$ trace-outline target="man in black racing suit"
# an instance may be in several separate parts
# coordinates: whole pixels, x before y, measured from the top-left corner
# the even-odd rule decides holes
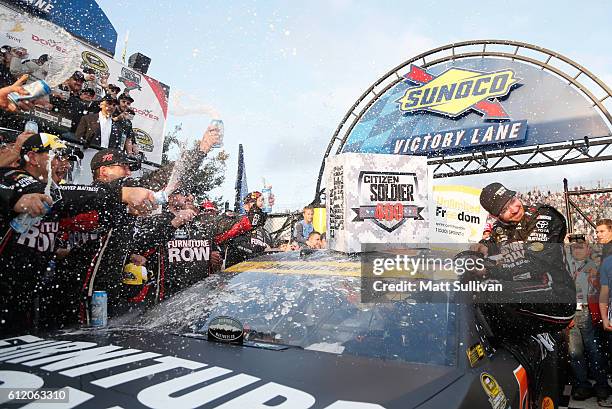
[[[481,206],[496,218],[490,238],[479,249],[490,258],[495,259],[496,265],[491,274],[491,278],[503,282],[503,303],[487,303],[482,309],[494,316],[501,315],[504,319],[491,319],[490,325],[497,336],[505,337],[531,335],[535,335],[548,332],[554,333],[562,330],[569,325],[573,318],[575,310],[575,285],[565,263],[563,243],[566,233],[566,219],[554,208],[545,204],[525,205],[516,196],[516,192],[508,189],[499,183],[492,183],[483,189],[480,196]]]
[[[491,183],[483,189],[480,196],[480,203],[496,220],[489,238],[475,247],[496,264],[488,269],[489,278],[501,282],[503,289],[502,294],[476,294],[476,300],[492,332],[494,342],[510,351],[527,370],[531,390],[536,403],[543,395],[556,396],[555,385],[549,385],[559,369],[555,354],[547,354],[554,351],[554,336],[568,326],[573,319],[576,307],[576,293],[575,284],[566,265],[563,244],[566,233],[566,221],[562,214],[552,207],[544,204],[527,205],[522,203],[514,191],[508,189],[499,183]],[[549,377],[547,384],[540,382],[543,372]]]

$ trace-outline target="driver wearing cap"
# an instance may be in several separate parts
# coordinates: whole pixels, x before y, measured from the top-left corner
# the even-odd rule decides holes
[[[491,236],[484,243],[475,246],[480,252],[496,259],[497,265],[494,277],[503,281],[504,291],[511,297],[512,303],[490,306],[489,310],[496,315],[501,313],[504,319],[492,319],[490,324],[504,334],[528,334],[533,335],[546,332],[555,332],[563,329],[572,321],[575,310],[575,285],[565,263],[563,244],[566,233],[566,222],[562,214],[552,207],[544,204],[526,205],[517,197],[517,193],[498,183],[491,183],[482,190],[480,197],[480,203],[496,220],[492,227]]]

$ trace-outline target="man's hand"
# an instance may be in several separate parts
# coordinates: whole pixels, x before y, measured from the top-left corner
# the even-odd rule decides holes
[[[23,144],[30,136],[34,135],[34,133],[29,131],[25,131],[23,132],[17,136],[14,148],[20,155],[20,151]]]
[[[175,216],[171,223],[173,227],[177,228],[182,226],[190,221],[196,216],[197,212],[192,209],[182,209],[175,213]]]
[[[138,266],[143,266],[147,263],[147,259],[144,256],[136,254],[132,254],[130,257],[130,262]]]
[[[217,251],[211,251],[210,256],[211,271],[220,271],[221,269],[222,264],[221,253]]]
[[[27,74],[20,77],[13,85],[1,88],[0,89],[0,109],[11,112],[16,112],[20,108],[25,108],[20,105],[19,107],[8,99],[8,93],[16,92],[20,95],[29,95],[29,93],[24,89],[22,85],[26,82],[28,78]]]
[[[18,213],[27,213],[34,217],[43,215],[46,213],[46,209],[43,203],[47,203],[50,207],[53,203],[52,198],[46,195],[37,193],[30,194],[25,194],[18,200],[13,208],[14,211]]]
[[[122,202],[128,205],[129,212],[134,215],[144,215],[148,214],[158,206],[155,201],[154,192],[148,189],[137,187],[122,187]]]
[[[199,148],[202,153],[207,153],[211,150],[213,145],[219,142],[220,135],[219,130],[216,126],[209,125],[202,138],[200,142]]]
[[[602,317],[602,323],[604,330],[608,331],[612,331],[612,326],[610,322],[607,317]]]

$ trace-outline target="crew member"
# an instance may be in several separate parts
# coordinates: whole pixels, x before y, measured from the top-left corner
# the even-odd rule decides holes
[[[243,205],[246,215],[240,216],[230,213],[223,214],[220,224],[233,223],[233,226],[215,237],[215,242],[220,245],[228,241],[225,257],[225,267],[227,267],[255,257],[263,253],[270,246],[271,242],[270,236],[264,227],[267,215],[263,211],[264,201],[261,192],[256,191],[248,194],[243,201]]]
[[[17,216],[13,211],[0,214],[0,226],[2,233],[0,247],[0,279],[3,283],[0,299],[0,332],[6,334],[10,331],[18,331],[32,326],[31,303],[40,285],[40,278],[44,273],[52,256],[60,217],[74,212],[101,209],[111,205],[122,206],[122,202],[128,204],[133,211],[146,211],[147,207],[152,206],[154,200],[152,191],[140,188],[133,188],[110,185],[103,189],[87,186],[66,185],[54,187],[50,194],[54,199],[50,210],[37,222],[24,233],[19,234],[10,227],[10,221]],[[21,146],[21,162],[18,168],[0,168],[0,184],[12,188],[19,194],[44,192],[49,178],[49,154],[51,150],[65,147],[56,136],[48,134],[33,134]]]

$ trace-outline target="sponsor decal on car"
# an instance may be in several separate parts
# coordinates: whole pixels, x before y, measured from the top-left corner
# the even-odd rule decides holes
[[[481,384],[489,399],[492,409],[504,409],[507,407],[508,403],[507,399],[501,387],[494,377],[488,373],[484,372],[480,375]]]
[[[244,327],[241,322],[234,318],[226,316],[220,316],[212,319],[209,324],[207,332],[209,338],[207,339],[220,342],[233,343],[242,343],[244,332]]]
[[[479,361],[485,357],[485,352],[484,347],[481,342],[468,348],[466,351],[471,368],[472,367],[476,366],[477,362]]]
[[[308,408],[316,405],[317,399],[310,393],[244,373],[217,366],[212,366],[202,362],[112,345],[101,346],[93,342],[72,341],[40,338],[30,335],[0,340],[0,363],[4,363],[0,373],[0,383],[2,387],[14,390],[53,388],[66,390],[70,400],[61,407],[71,408],[87,402],[85,407],[128,407],[125,402],[133,399],[145,407],[177,409],[199,407],[215,401],[216,408],[231,409],[254,407],[264,407],[267,402],[280,399],[285,406],[295,408]],[[346,409],[356,406],[362,409],[383,409],[377,404],[339,400],[327,406],[326,409]],[[130,390],[131,394],[125,393],[125,384],[136,380],[146,382],[145,386],[138,390]],[[62,380],[67,383],[74,378],[80,378],[77,383],[81,389],[62,385]],[[137,368],[121,371],[122,366],[136,363]],[[33,401],[33,407],[41,402]],[[0,404],[8,402],[7,397]]]
[[[238,273],[250,271],[259,272],[265,272],[277,274],[323,275],[326,276],[342,276],[361,277],[361,263],[357,262],[343,262],[293,261],[246,261],[227,268],[222,272],[229,273]]]

